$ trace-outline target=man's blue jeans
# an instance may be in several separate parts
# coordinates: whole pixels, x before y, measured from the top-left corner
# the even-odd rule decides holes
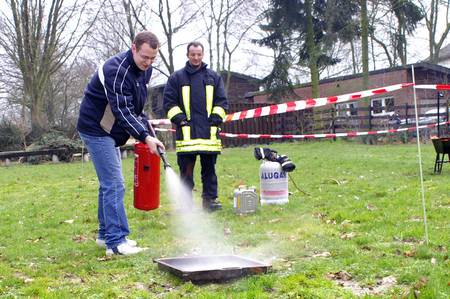
[[[124,242],[129,233],[128,223],[123,201],[125,191],[120,152],[119,148],[115,146],[115,142],[110,136],[92,136],[80,133],[79,134],[89,152],[90,156],[95,168],[99,182],[98,207],[98,216],[99,226],[98,239],[104,239],[108,248],[113,248]]]

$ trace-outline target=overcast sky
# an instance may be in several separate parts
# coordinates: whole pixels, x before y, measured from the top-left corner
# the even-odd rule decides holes
[[[272,67],[272,51],[266,48],[256,46],[248,41],[244,41],[233,56],[232,63],[232,71],[238,72],[257,77],[262,78],[270,72]],[[423,20],[422,23],[415,32],[413,36],[408,36],[408,63],[412,63],[426,59],[429,55],[428,44],[428,33]],[[191,34],[175,35],[177,43],[187,43],[198,34],[202,25],[202,21],[198,21],[193,27],[196,28]],[[175,52],[175,68],[178,69],[184,66],[186,59],[186,51],[185,47],[178,47]],[[161,83],[165,81],[166,76],[156,75],[152,83]],[[444,28],[445,24],[445,18],[442,14],[439,19],[441,25],[437,28]],[[5,0],[0,0],[0,10],[7,8]],[[205,49],[205,54],[204,61],[209,64],[209,60],[208,49]],[[256,28],[252,34],[252,38],[258,38],[258,29]],[[387,66],[377,62],[377,70]],[[370,61],[370,68],[373,69],[373,63]],[[444,9],[440,13],[445,14]],[[154,32],[161,36],[160,32]],[[203,40],[206,47],[207,45],[206,41]],[[308,80],[307,75],[304,80]],[[448,43],[445,41],[444,46]],[[156,21],[156,18],[151,19]],[[152,29],[157,27],[155,25]]]

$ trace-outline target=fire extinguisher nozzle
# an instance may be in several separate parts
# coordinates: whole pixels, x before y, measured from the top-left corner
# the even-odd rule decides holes
[[[161,158],[163,162],[164,169],[167,169],[168,167],[171,168],[171,166],[167,160],[167,158],[165,154],[161,155]]]
[[[159,146],[157,149],[163,163],[164,169],[166,169],[171,166],[168,161],[167,158],[166,154]]]

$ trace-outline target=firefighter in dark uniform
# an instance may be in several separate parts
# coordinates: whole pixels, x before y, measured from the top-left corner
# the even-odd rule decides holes
[[[218,194],[218,185],[215,167],[217,156],[221,151],[221,141],[218,136],[220,124],[224,121],[228,107],[227,99],[222,78],[215,72],[207,68],[207,64],[203,63],[204,47],[200,42],[190,42],[187,47],[187,61],[185,67],[173,73],[168,80],[164,92],[164,108],[168,117],[176,127],[176,144],[177,160],[182,181],[192,190],[194,186],[193,174],[197,156],[200,156],[201,169],[203,209],[212,211],[222,208],[221,203],[217,200]]]

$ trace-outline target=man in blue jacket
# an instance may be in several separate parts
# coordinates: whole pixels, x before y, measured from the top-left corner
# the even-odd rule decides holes
[[[187,47],[187,54],[188,60],[184,68],[173,73],[168,80],[164,92],[164,108],[170,120],[176,127],[176,142],[177,160],[182,181],[192,190],[194,186],[193,173],[197,155],[200,155],[201,169],[203,208],[208,211],[213,211],[221,208],[221,203],[217,200],[218,194],[218,185],[215,167],[217,156],[221,151],[221,141],[218,136],[219,132],[218,126],[224,121],[228,104],[222,78],[215,72],[207,68],[206,64],[202,62],[204,51],[203,45],[198,42],[190,42]]]
[[[111,255],[115,254],[128,255],[140,252],[144,249],[137,246],[137,242],[126,238],[129,234],[128,222],[123,201],[125,190],[119,146],[124,145],[131,136],[140,141],[146,143],[152,153],[157,153],[157,147],[165,148],[158,139],[150,136],[148,129],[148,119],[143,112],[144,105],[147,99],[147,88],[152,72],[151,66],[157,55],[159,47],[159,41],[153,33],[145,31],[137,34],[133,42],[130,50],[118,54],[110,58],[100,66],[86,87],[81,105],[77,127],[80,136],[88,150],[96,170],[99,182],[98,209],[99,230],[96,242],[99,246],[106,247],[106,254]]]

